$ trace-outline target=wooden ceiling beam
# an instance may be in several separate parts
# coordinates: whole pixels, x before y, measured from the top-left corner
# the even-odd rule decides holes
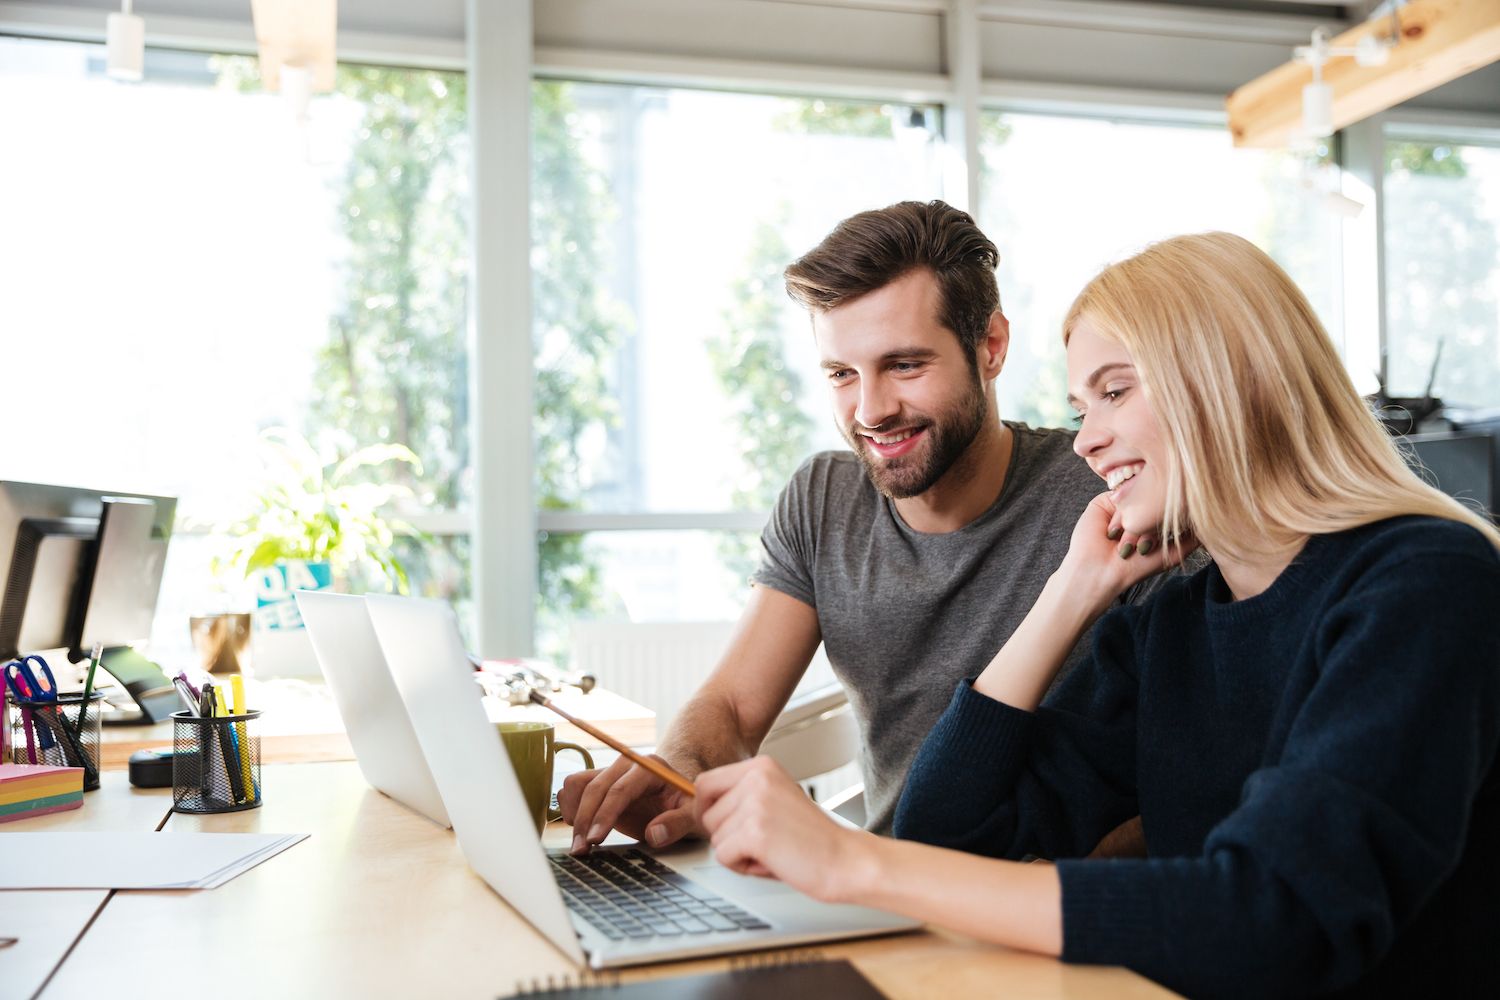
[[[1352,56],[1330,57],[1321,74],[1333,92],[1333,127],[1339,129],[1403,102],[1500,59],[1500,0],[1412,0],[1400,9],[1401,38],[1384,66],[1359,66]],[[1302,136],[1302,88],[1312,81],[1312,69],[1294,60],[1234,90],[1225,103],[1235,146],[1286,147]],[[1363,37],[1388,35],[1393,21],[1387,15],[1345,31],[1330,41],[1332,47],[1354,47]]]

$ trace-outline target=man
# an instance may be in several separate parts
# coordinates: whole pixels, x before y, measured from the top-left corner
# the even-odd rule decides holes
[[[1103,484],[1072,451],[1072,433],[1001,422],[994,387],[1010,342],[995,277],[999,253],[968,215],[941,202],[907,202],[852,216],[785,272],[787,292],[809,310],[837,422],[852,451],[819,453],[806,461],[785,488],[762,535],[764,555],[736,632],[715,671],[672,723],[659,748],[662,759],[687,776],[754,755],[821,642],[861,724],[868,827],[887,833],[908,765],[961,678],[980,672],[1021,621],[1067,550],[1072,527]],[[573,851],[584,851],[614,828],[659,847],[696,832],[690,801],[648,772],[622,758],[607,769],[569,776],[558,798],[563,815],[574,827]],[[1073,651],[1068,668],[1086,652],[1086,641]]]

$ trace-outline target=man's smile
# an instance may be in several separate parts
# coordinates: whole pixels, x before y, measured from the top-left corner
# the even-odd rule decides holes
[[[865,431],[858,432],[866,441],[871,450],[883,458],[889,459],[898,457],[905,454],[917,446],[927,432],[925,427],[910,428],[886,434],[877,434]]]

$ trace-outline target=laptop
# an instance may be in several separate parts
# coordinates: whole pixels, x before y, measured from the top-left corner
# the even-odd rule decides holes
[[[336,703],[363,777],[372,787],[446,828],[451,826],[445,806],[428,768],[403,702],[388,669],[362,597],[298,590],[294,595],[324,677]]]
[[[508,903],[574,962],[604,968],[900,932],[920,928],[920,923],[868,908],[817,902],[778,881],[739,875],[713,861],[710,846],[698,841],[656,851],[637,845],[597,848],[583,859],[543,849],[495,727],[488,721],[453,613],[443,602],[372,595],[365,598],[374,629],[464,853],[471,867]]]

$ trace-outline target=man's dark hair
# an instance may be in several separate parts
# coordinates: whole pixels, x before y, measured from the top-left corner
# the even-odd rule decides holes
[[[918,268],[930,269],[938,280],[941,300],[939,321],[955,333],[974,365],[974,352],[984,340],[991,314],[1000,307],[995,272],[1000,257],[997,250],[968,214],[937,200],[925,203],[909,201],[857,214],[841,221],[819,245],[786,268],[784,274],[787,294],[813,312],[825,311],[876,290]]]

